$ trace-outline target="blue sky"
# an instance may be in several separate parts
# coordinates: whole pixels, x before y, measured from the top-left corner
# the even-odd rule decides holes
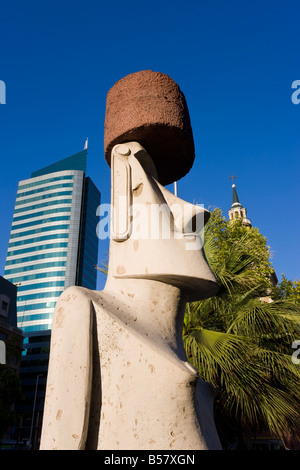
[[[0,182],[1,220],[0,243],[0,276],[3,272],[18,181],[31,177],[31,172],[80,151],[89,137],[88,173],[100,190],[104,204],[110,201],[110,170],[104,159],[103,138],[106,93],[116,81],[129,73],[150,69],[168,74],[179,84],[187,99],[194,135],[196,154],[194,166],[188,175],[178,182],[178,196],[188,201],[204,204],[209,209],[220,207],[226,216],[231,204],[231,174],[237,175],[236,183],[240,202],[245,205],[252,222],[268,240],[273,255],[272,262],[280,280],[282,272],[290,279],[299,278],[299,205],[300,106],[292,103],[292,82],[300,79],[299,41],[300,33],[300,5],[298,1],[199,0],[105,1],[12,0],[1,4],[0,45],[0,79],[6,83],[6,105],[0,105],[0,149],[1,163]],[[99,263],[106,258],[108,242],[100,242]],[[103,278],[99,276],[99,288],[103,287]]]

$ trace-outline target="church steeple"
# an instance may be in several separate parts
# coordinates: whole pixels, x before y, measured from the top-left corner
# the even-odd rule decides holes
[[[232,203],[231,207],[228,212],[229,216],[229,219],[232,220],[236,218],[242,218],[242,221],[243,225],[251,227],[251,220],[247,218],[247,211],[245,207],[243,207],[239,200],[234,182],[234,179],[238,177],[231,175],[233,176],[229,177],[233,181],[232,188]]]
[[[239,204],[239,201],[237,193],[235,184],[232,185],[233,190],[233,194],[232,203],[235,204]]]

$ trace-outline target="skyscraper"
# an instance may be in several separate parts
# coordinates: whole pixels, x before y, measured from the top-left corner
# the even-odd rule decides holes
[[[24,416],[16,431],[17,439],[27,441],[30,448],[38,448],[43,412],[48,366],[51,336],[52,318],[56,302],[62,291],[73,284],[96,290],[98,246],[98,238],[96,232],[98,218],[96,214],[100,201],[100,193],[90,178],[86,176],[87,152],[87,144],[84,150],[32,173],[30,178],[19,182],[16,199],[5,267],[4,277],[17,286],[17,324],[24,334],[24,338],[20,374],[24,399],[17,407],[17,412]]]
[[[51,329],[53,312],[57,299],[64,289],[72,285],[78,285],[92,289],[96,289],[98,242],[96,231],[97,221],[96,210],[100,203],[100,193],[90,178],[86,177],[87,148],[78,153],[32,173],[31,178],[19,182],[4,273],[4,277],[18,286],[17,304],[18,326],[24,333]]]

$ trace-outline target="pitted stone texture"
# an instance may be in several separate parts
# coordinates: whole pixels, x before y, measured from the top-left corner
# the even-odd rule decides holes
[[[105,158],[110,166],[111,152],[114,145],[131,141],[137,141],[144,147],[151,156],[156,166],[159,182],[164,185],[169,184],[183,177],[190,171],[195,157],[194,144],[189,114],[185,98],[178,85],[168,75],[147,70],[131,74],[118,81],[109,91],[107,95],[104,138]]]

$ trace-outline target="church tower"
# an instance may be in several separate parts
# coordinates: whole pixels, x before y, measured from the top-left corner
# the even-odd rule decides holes
[[[242,218],[242,222],[244,226],[252,227],[251,220],[247,218],[247,211],[245,207],[243,207],[239,200],[234,182],[234,178],[238,178],[236,176],[232,176],[230,177],[233,181],[232,188],[233,189],[232,198],[232,203],[231,207],[228,212],[230,220],[234,220],[236,218]]]
[[[247,211],[245,207],[243,207],[239,200],[237,193],[236,186],[234,183],[234,179],[238,177],[233,175],[228,178],[233,180],[232,189],[232,203],[231,207],[228,212],[230,221],[234,220],[236,218],[242,218],[242,224],[250,228],[252,227],[251,220],[247,216]],[[270,281],[274,287],[278,282],[278,280],[274,269],[270,275]],[[261,297],[261,300],[265,302],[273,302],[270,296],[265,297]]]

